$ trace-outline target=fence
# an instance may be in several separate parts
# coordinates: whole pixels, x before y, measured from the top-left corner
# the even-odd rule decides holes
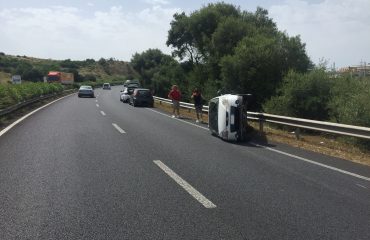
[[[45,96],[40,96],[36,98],[25,101],[9,107],[5,109],[0,110],[0,117],[4,116],[13,112],[21,108],[25,107],[29,105],[37,102],[43,100],[53,97],[58,95],[58,93],[52,93],[54,94],[43,95]],[[69,89],[71,90],[66,90],[61,93],[71,93],[75,91],[74,89]]]
[[[259,129],[262,133],[263,129],[263,123],[267,122],[287,126],[295,127],[296,129],[295,133],[298,140],[300,137],[300,129],[305,129],[314,130],[319,132],[323,132],[349,136],[367,139],[370,139],[370,128],[350,125],[333,123],[329,122],[320,121],[305,119],[282,116],[264,113],[251,112],[247,112],[247,119],[251,121],[257,121],[259,124]],[[188,109],[194,109],[193,104],[182,102],[180,102],[180,107]],[[154,98],[161,103],[163,102],[169,104],[171,103],[171,100],[163,98],[155,97]],[[204,112],[208,112],[208,106],[204,106],[203,109]]]

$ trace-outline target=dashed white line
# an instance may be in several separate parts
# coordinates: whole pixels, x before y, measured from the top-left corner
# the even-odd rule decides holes
[[[99,107],[99,104],[96,104],[96,107]]]
[[[153,162],[160,168],[178,184],[193,197],[199,202],[206,208],[216,208],[216,205],[214,204],[198,191],[194,188],[187,182],[178,175],[168,167],[162,162],[159,160],[154,160]]]
[[[103,116],[107,116],[106,115],[104,111],[100,111],[100,112]]]
[[[126,133],[124,130],[119,127],[116,123],[112,123],[113,126],[122,134]]]

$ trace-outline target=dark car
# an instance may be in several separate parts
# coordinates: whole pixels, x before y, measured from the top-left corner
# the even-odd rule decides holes
[[[78,97],[82,97],[86,96],[94,98],[95,97],[93,88],[90,86],[81,86],[78,91]]]
[[[150,90],[151,89],[136,88],[133,93],[130,97],[130,104],[135,107],[138,106],[142,106],[153,107],[154,103],[154,99]]]

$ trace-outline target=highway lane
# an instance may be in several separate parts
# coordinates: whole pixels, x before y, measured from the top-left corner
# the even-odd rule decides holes
[[[368,224],[370,219],[370,185],[368,181],[350,176],[317,166],[249,144],[230,144],[212,136],[204,129],[173,119],[158,113],[158,109],[135,108],[118,101],[118,86],[110,90],[97,90],[98,99],[79,99],[75,96],[64,99],[44,109],[29,118],[0,138],[0,205],[0,239],[209,239],[370,239]],[[370,177],[369,168],[277,144],[274,148],[324,163],[337,164],[340,168]],[[214,204],[215,208],[206,208],[155,164],[156,159],[161,161]],[[126,133],[121,133],[114,127],[113,122]]]

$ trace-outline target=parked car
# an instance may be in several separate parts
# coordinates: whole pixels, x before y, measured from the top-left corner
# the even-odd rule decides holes
[[[94,98],[95,97],[93,88],[90,86],[81,86],[78,91],[78,97],[81,97],[86,96]]]
[[[104,83],[103,85],[103,89],[111,90],[111,88],[110,83]]]
[[[154,99],[150,90],[151,89],[137,88],[136,88],[133,93],[134,94],[130,95],[130,104],[135,107],[138,106],[142,106],[153,107],[154,105]]]
[[[139,80],[126,80],[123,86],[126,87],[130,84],[135,84],[139,86],[137,87],[141,87],[140,84]]]
[[[120,101],[125,102],[123,103],[128,103],[130,98],[130,95],[127,88],[124,88],[124,89],[120,91]]]

